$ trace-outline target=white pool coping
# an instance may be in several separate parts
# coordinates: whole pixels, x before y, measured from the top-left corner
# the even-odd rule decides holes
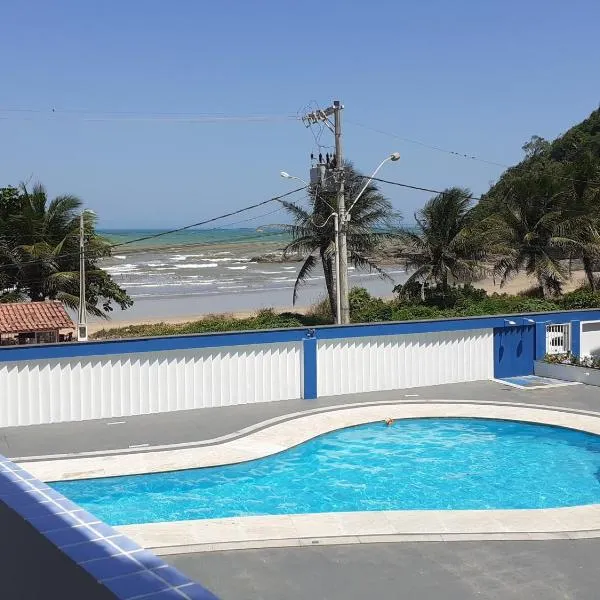
[[[367,543],[387,541],[447,541],[473,539],[566,539],[600,537],[600,504],[552,509],[513,510],[384,511],[243,517],[129,525],[116,528],[143,546],[162,553],[337,543]],[[277,453],[328,432],[346,427],[387,419],[463,417],[512,420],[566,427],[600,435],[600,416],[528,406],[469,402],[421,402],[339,408],[317,413],[300,415],[217,445],[102,456],[92,456],[20,463],[22,467],[43,481],[60,481],[76,479],[149,473],[221,465],[257,459]]]

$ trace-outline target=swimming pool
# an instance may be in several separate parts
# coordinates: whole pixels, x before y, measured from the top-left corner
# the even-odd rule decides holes
[[[53,487],[106,522],[116,525],[240,516],[354,511],[409,510],[549,508],[600,503],[600,436],[552,426],[487,419],[451,418],[417,418],[396,421],[389,427],[380,422],[334,431],[272,456],[239,464],[172,472],[52,483]]]

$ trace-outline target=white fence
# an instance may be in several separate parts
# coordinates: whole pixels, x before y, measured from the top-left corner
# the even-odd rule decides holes
[[[600,321],[587,321],[581,322],[580,353],[581,356],[592,356],[596,357],[600,356]]]
[[[198,408],[301,398],[302,394],[302,357],[301,342],[292,342],[229,347],[140,353],[134,354],[0,363],[0,427],[115,417]]]
[[[318,396],[336,395],[350,393],[403,388],[490,379],[493,375],[493,329],[474,329],[456,331],[327,340],[318,342],[317,365],[317,386]]]

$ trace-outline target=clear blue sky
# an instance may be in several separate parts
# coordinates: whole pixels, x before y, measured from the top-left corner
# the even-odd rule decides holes
[[[600,102],[600,46],[597,34],[600,11],[599,0],[507,0],[500,2],[473,0],[425,0],[418,2],[292,2],[288,1],[106,0],[101,2],[26,0],[0,4],[0,186],[31,178],[45,183],[50,194],[74,193],[99,214],[101,227],[164,227],[181,225],[253,203],[290,189],[290,183],[277,176],[282,169],[307,178],[310,152],[316,149],[311,132],[295,121],[192,123],[169,119],[142,119],[151,114],[294,115],[313,100],[324,107],[337,97],[345,103],[345,152],[363,172],[370,172],[389,151],[400,150],[402,161],[386,165],[382,177],[432,188],[462,185],[482,194],[503,170],[498,166],[460,158],[360,128],[353,121],[415,140],[511,165],[521,158],[521,146],[533,133],[552,138],[589,114]],[[386,186],[391,201],[412,222],[412,214],[429,195]],[[14,112],[6,109],[37,109],[45,112]]]

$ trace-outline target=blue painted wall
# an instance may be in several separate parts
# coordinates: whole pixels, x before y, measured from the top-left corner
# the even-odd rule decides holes
[[[494,329],[494,378],[500,378],[533,374],[536,342],[534,323],[530,325],[508,326]]]
[[[0,363],[16,361],[54,359],[153,352],[274,343],[299,342],[303,344],[303,386],[305,398],[317,398],[317,344],[320,340],[482,329],[494,329],[495,377],[502,377],[533,373],[533,361],[545,355],[545,325],[572,322],[572,351],[577,354],[579,347],[579,322],[600,320],[600,309],[514,315],[504,315],[435,320],[317,327],[313,329],[308,328],[174,336],[117,340],[97,341],[0,348]]]

